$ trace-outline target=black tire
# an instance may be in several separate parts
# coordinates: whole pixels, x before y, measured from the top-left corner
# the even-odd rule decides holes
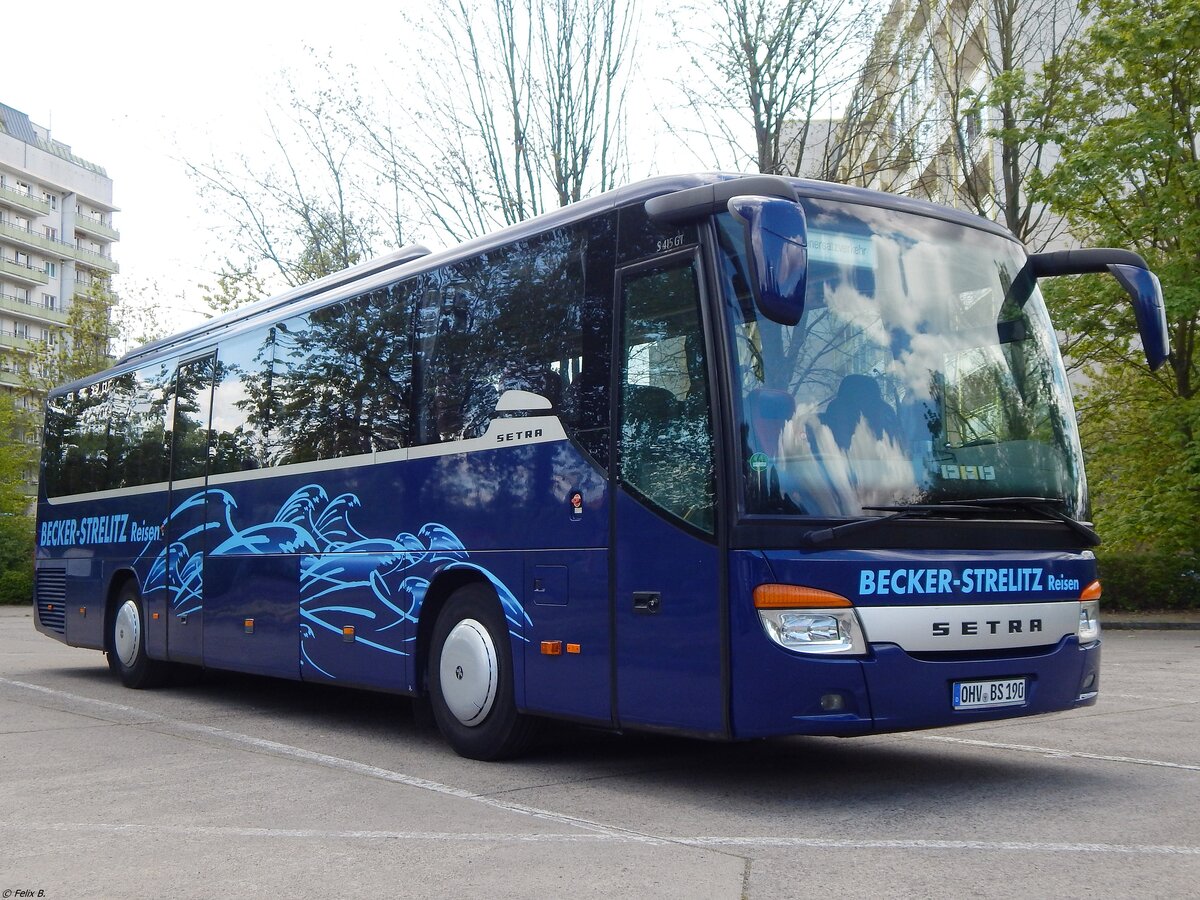
[[[479,760],[497,760],[516,756],[528,746],[537,729],[538,721],[517,711],[515,704],[513,667],[508,627],[499,601],[493,592],[482,584],[464,586],[451,596],[437,618],[432,638],[428,681],[434,718],[440,731],[455,752],[464,757]]]
[[[109,624],[106,646],[109,666],[126,687],[137,689],[157,687],[165,682],[169,673],[168,663],[148,658],[145,643],[145,617],[143,604],[136,586],[131,582],[123,586],[116,599]]]

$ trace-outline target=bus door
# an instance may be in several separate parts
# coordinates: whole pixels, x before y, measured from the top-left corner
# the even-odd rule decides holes
[[[616,437],[619,478],[615,508],[615,673],[618,722],[629,726],[644,724],[719,735],[725,731],[720,556],[715,539],[714,460],[710,389],[701,312],[702,281],[695,252],[687,251],[619,272],[621,305],[620,371],[618,376],[619,426]]]
[[[170,462],[170,512],[166,525],[166,581],[168,602],[167,650],[171,661],[201,664],[203,660],[203,566],[207,545],[207,486],[211,408],[215,354],[182,363],[178,368],[174,386]]]

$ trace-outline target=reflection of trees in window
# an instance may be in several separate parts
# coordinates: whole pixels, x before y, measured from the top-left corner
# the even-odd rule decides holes
[[[272,415],[271,384],[275,329],[267,328],[236,337],[221,346],[217,363],[214,388],[212,424],[213,440],[210,474],[244,471],[270,465],[273,454],[273,423],[276,417]]]
[[[51,484],[48,488],[52,496],[90,492],[105,489],[108,483],[108,458],[109,394],[107,382],[87,386],[55,399],[51,405],[57,411],[48,417],[52,433],[48,438],[48,445],[58,445],[58,458],[52,468]]]
[[[175,406],[172,435],[171,477],[175,480],[204,477],[207,472],[210,430],[210,417],[214,359],[210,356],[179,366],[175,381]]]
[[[394,449],[409,445],[413,407],[411,342],[409,324],[412,295],[406,285],[393,285],[370,294],[289,319],[277,326],[271,394],[278,419],[271,441],[278,445],[277,464],[294,463]],[[257,389],[249,396],[261,417],[267,414]]]
[[[818,298],[844,278],[855,278],[854,270],[847,276],[842,267],[814,262],[809,267],[806,312],[797,326],[785,327],[757,317],[745,267],[746,258],[742,226],[727,214],[718,218],[727,288],[740,309],[735,311],[737,352],[742,361],[743,390],[746,394],[759,387],[790,393],[794,397],[810,397],[818,404],[832,397],[846,371],[867,371],[881,352],[866,340],[861,323],[837,317]]]
[[[423,443],[464,439],[482,434],[493,415],[496,400],[503,391],[517,389],[544,395],[569,422],[577,417],[577,386],[583,372],[583,343],[587,239],[581,229],[561,229],[516,243],[418,278],[416,365],[422,398],[418,440]]]
[[[166,387],[172,374],[163,364],[129,372],[48,400],[45,432],[44,473],[47,495],[51,497],[157,483],[166,479],[165,411],[166,407]]]
[[[587,430],[589,449],[602,456],[607,420],[607,355],[610,329],[612,217],[538,236],[343,302],[288,319],[269,330],[239,337],[221,348],[214,405],[213,473],[339,457],[480,436],[494,416],[496,401],[504,390],[521,389],[547,397],[569,427],[576,422]],[[596,243],[608,256],[592,254],[593,284],[587,286],[589,233],[603,237]]]
[[[160,364],[116,377],[111,399],[110,474],[109,488],[152,484],[166,480],[166,459],[165,428],[167,393],[171,372],[165,365]]]

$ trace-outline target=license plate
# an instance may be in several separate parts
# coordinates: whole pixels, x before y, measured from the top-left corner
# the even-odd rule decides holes
[[[952,686],[952,706],[955,710],[989,708],[1024,705],[1026,697],[1026,680],[1022,678],[1013,679],[955,682]]]

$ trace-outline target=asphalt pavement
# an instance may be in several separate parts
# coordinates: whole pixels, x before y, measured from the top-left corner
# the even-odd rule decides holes
[[[101,653],[66,647],[34,631],[29,608],[0,608],[0,898],[86,898],[477,897],[663,898],[894,897],[1195,897],[1200,876],[1200,635],[1188,629],[1120,629],[1107,625],[1098,705],[1065,713],[914,733],[853,738],[792,738],[731,744],[561,727],[524,759],[491,765],[459,759],[403,698],[226,673],[208,673],[197,682],[151,691],[125,690],[108,671]]]

